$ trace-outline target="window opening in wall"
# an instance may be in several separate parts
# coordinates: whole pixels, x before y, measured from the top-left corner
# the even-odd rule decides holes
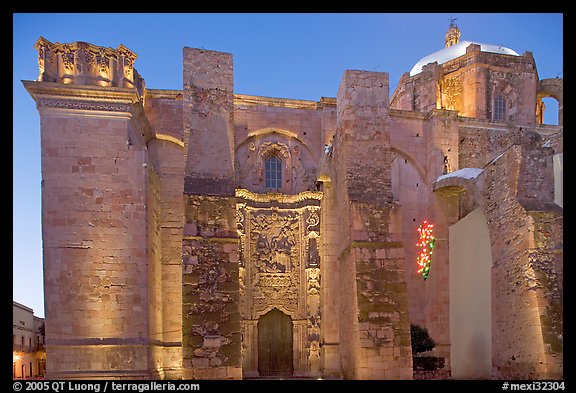
[[[265,184],[267,189],[273,191],[277,191],[281,189],[282,183],[282,161],[276,156],[274,155],[265,160]]]
[[[505,104],[506,105],[504,97],[502,95],[498,95],[495,99],[494,104],[494,120],[505,120],[506,110]]]
[[[555,98],[551,97],[543,97],[542,101],[544,105],[543,123],[551,125],[559,125],[558,119],[558,115],[559,107],[558,102]]]

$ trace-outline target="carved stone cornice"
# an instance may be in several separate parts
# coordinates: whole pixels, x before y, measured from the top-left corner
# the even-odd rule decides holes
[[[120,117],[125,116],[133,121],[136,127],[141,133],[146,142],[156,136],[146,116],[138,93],[135,88],[104,87],[89,85],[74,85],[50,82],[22,81],[26,89],[35,101],[39,112],[65,114],[79,116],[109,116]]]
[[[277,98],[257,96],[238,94],[234,94],[234,106],[265,106],[297,109],[316,110],[321,109],[322,105],[316,101],[302,100],[282,98]]]
[[[87,103],[91,102],[132,104],[139,101],[138,95],[135,89],[131,88],[113,88],[88,85],[74,85],[50,82],[22,81],[26,89],[37,103],[51,101],[82,101]]]
[[[293,195],[274,193],[260,194],[254,193],[246,189],[236,189],[236,197],[255,202],[262,203],[276,202],[288,204],[302,202],[308,200],[321,200],[323,196],[323,192],[313,191],[306,191]]]

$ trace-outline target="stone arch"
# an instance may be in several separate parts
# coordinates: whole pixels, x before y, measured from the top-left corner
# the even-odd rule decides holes
[[[417,228],[424,219],[429,219],[429,193],[424,191],[426,184],[426,174],[425,170],[411,153],[396,147],[390,147],[394,157],[391,163],[391,180],[393,199],[395,204],[394,213],[399,221],[401,230],[400,236],[405,245],[415,245],[418,240]],[[422,285],[422,277],[412,263],[417,260],[418,248],[409,246],[404,248],[404,256],[406,263],[403,274],[407,285],[408,303],[410,322],[420,325],[426,325],[426,308],[422,300],[426,295],[426,287]]]
[[[270,127],[256,130],[249,133],[241,142],[237,144],[236,149],[237,150],[242,146],[259,136],[272,135],[276,134],[284,137],[289,140],[292,139],[296,141],[300,144],[316,159],[318,158],[316,153],[301,139],[299,138],[297,133],[285,129],[275,128],[268,128]]]
[[[548,78],[548,79],[539,80],[537,90],[537,106],[536,110],[538,123],[543,124],[544,122],[544,115],[543,98],[550,97],[555,99],[558,103],[558,125],[563,126],[563,79],[559,78]]]
[[[268,313],[274,309],[276,309],[285,314],[289,316],[293,321],[297,319],[297,310],[291,310],[285,307],[284,305],[280,304],[268,304],[266,307],[260,310],[254,310],[254,316],[256,320],[257,320],[264,315]]]
[[[282,160],[282,187],[280,192],[286,194],[295,194],[300,192],[314,190],[316,186],[318,161],[315,154],[305,142],[298,138],[294,132],[275,128],[264,128],[252,132],[237,145],[235,153],[236,179],[239,187],[258,193],[268,193],[264,181],[264,162],[270,155],[275,154]]]
[[[403,157],[410,162],[410,164],[414,166],[420,176],[421,179],[426,179],[426,171],[424,168],[413,155],[408,152],[397,147],[391,146],[390,150],[395,154],[399,156]]]

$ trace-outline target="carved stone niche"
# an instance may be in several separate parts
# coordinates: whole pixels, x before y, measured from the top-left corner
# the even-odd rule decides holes
[[[97,46],[84,42],[77,42],[69,44],[52,43],[41,36],[35,44],[35,48],[38,52],[38,60],[39,72],[38,81],[45,82],[57,82],[66,84],[89,85],[108,87],[134,87],[138,89],[141,96],[144,96],[144,82],[134,68],[134,62],[138,55],[121,45],[116,49]]]
[[[256,194],[244,189],[240,189],[236,191],[237,203],[237,226],[241,241],[240,300],[242,323],[242,338],[243,374],[247,377],[259,376],[258,354],[259,350],[258,330],[259,319],[271,310],[276,309],[289,316],[292,323],[293,375],[300,376],[320,376],[320,289],[320,267],[321,260],[318,246],[320,238],[320,204],[322,193],[309,191],[294,195],[274,194]]]

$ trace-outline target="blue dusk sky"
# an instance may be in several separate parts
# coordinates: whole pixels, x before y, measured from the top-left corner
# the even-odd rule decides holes
[[[184,46],[232,53],[234,68],[234,93],[318,101],[322,97],[335,97],[344,71],[350,69],[384,72],[389,74],[390,96],[404,72],[409,72],[418,60],[444,47],[444,35],[453,17],[461,32],[461,39],[486,44],[503,45],[521,54],[532,51],[540,79],[563,77],[563,13],[557,13],[258,13],[203,13],[79,14],[13,13],[13,300],[32,308],[37,316],[44,317],[42,245],[41,232],[41,184],[40,119],[33,100],[23,87],[22,80],[35,80],[38,76],[37,51],[32,47],[40,36],[54,43],[88,42],[95,45],[116,48],[122,44],[137,54],[135,67],[151,89],[182,89],[182,55]],[[549,113],[556,115],[557,103],[546,102]],[[546,118],[546,123],[557,124],[557,117]]]

